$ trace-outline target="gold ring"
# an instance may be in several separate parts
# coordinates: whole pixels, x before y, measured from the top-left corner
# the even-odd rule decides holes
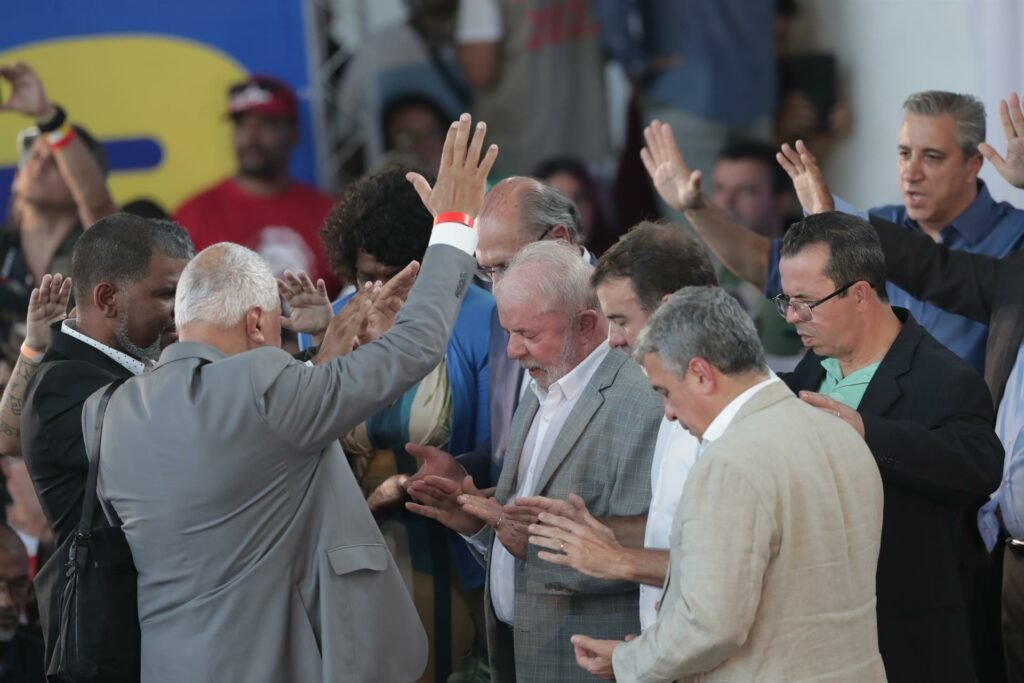
[[[560,544],[560,551],[563,553],[565,553],[565,543],[563,542],[561,543]]]
[[[502,517],[500,514],[499,516],[494,527],[495,529],[496,530],[500,528],[502,521]]]

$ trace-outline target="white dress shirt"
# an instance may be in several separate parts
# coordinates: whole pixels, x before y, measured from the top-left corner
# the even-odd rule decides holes
[[[771,372],[767,379],[749,388],[734,398],[712,421],[705,430],[701,440],[701,454],[715,440],[721,437],[744,405],[763,388],[774,382],[781,381]]]
[[[670,546],[670,535],[674,515],[682,494],[686,479],[699,454],[700,442],[677,422],[663,419],[659,431],[652,463],[651,480],[653,493],[645,529],[644,548],[667,550]],[[641,584],[640,589],[639,605],[641,629],[645,629],[655,622],[658,604],[663,594],[663,588]]]
[[[139,360],[112,348],[100,342],[77,331],[74,326],[76,322],[72,319],[67,319],[62,322],[61,329],[63,333],[96,349],[116,362],[134,375],[141,375],[146,369],[146,364]]]
[[[572,370],[545,390],[539,387],[535,381],[530,381],[530,388],[536,395],[540,403],[527,435],[518,464],[517,489],[509,501],[535,494],[537,481],[546,463],[552,447],[583,391],[611,349],[606,342],[602,342],[592,353]],[[490,595],[496,618],[511,625],[514,615],[515,587],[514,583],[516,558],[506,549],[495,534],[492,543],[492,550],[488,566],[490,585]],[[466,537],[482,554],[486,554],[487,548],[482,539],[487,531],[486,527],[472,537]]]

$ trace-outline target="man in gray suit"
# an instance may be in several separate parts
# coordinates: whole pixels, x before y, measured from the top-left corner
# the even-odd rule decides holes
[[[880,546],[883,491],[878,467],[862,438],[839,417],[800,401],[782,381],[770,375],[754,325],[735,299],[719,288],[682,288],[652,316],[637,349],[653,387],[664,396],[666,418],[677,420],[701,440],[703,454],[690,471],[672,527],[670,571],[656,623],[630,642],[617,642],[576,635],[572,639],[580,666],[600,677],[630,682],[715,681],[885,681],[885,672],[879,652],[875,610],[875,575]],[[575,543],[572,524],[567,524],[561,542],[566,546]]]
[[[441,213],[414,288],[387,334],[344,355],[313,366],[298,362],[280,349],[279,291],[268,266],[252,251],[224,242],[204,250],[185,268],[178,286],[174,311],[181,341],[165,350],[156,369],[123,385],[110,400],[104,428],[98,489],[107,509],[120,518],[137,567],[143,683],[192,681],[393,682],[416,680],[427,662],[427,641],[409,595],[346,462],[337,439],[401,395],[440,362],[474,267],[475,231],[453,219],[478,212],[495,147],[479,162],[484,131],[479,127],[471,142],[468,115],[450,129],[437,182],[423,197]],[[351,316],[329,330],[327,342],[352,349],[351,332],[360,328],[367,306],[356,304]],[[84,409],[84,433],[92,435],[99,397],[94,394]]]
[[[575,492],[599,516],[633,516],[645,513],[650,502],[650,470],[661,414],[660,405],[638,366],[607,343],[607,325],[588,279],[592,270],[573,247],[552,241],[527,245],[516,254],[495,290],[501,324],[509,333],[508,355],[526,368],[532,380],[519,405],[510,429],[509,448],[494,499],[479,494],[469,476],[460,483],[434,475],[410,485],[409,493],[423,504],[408,503],[409,510],[437,519],[465,536],[488,566],[486,601],[489,651],[495,683],[590,680],[590,676],[577,667],[568,637],[575,632],[593,632],[620,639],[639,630],[637,584],[593,579],[570,568],[544,563],[527,544],[527,528],[536,516],[510,501],[533,494],[563,499]]]

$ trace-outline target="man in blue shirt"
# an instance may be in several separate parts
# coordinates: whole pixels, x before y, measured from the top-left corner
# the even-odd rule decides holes
[[[607,52],[622,65],[641,91],[644,121],[656,118],[670,122],[685,144],[693,166],[708,175],[723,146],[731,139],[754,139],[770,142],[776,99],[776,79],[773,34],[775,0],[597,0],[594,5],[602,21],[602,38]]]
[[[873,207],[868,213],[898,224],[909,231],[922,233],[949,247],[999,258],[1024,245],[1024,212],[992,199],[984,182],[977,178],[984,159],[978,149],[985,136],[985,114],[983,104],[973,96],[937,91],[927,91],[911,95],[904,104],[905,115],[899,131],[898,154],[898,178],[904,204]],[[781,291],[778,267],[781,240],[770,241],[714,214],[700,194],[699,178],[691,178],[690,169],[679,154],[667,167],[678,167],[669,181],[695,185],[691,204],[678,206],[716,256],[733,272],[763,289],[770,298]],[[908,308],[916,320],[933,336],[981,372],[983,365],[987,326],[918,300],[890,282],[887,288],[892,305]]]

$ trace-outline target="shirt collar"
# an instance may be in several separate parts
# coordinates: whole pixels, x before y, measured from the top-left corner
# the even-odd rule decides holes
[[[141,361],[114,349],[76,330],[74,326],[75,322],[73,319],[65,319],[61,326],[62,333],[98,350],[116,362],[134,375],[142,375],[147,366]]]
[[[530,385],[541,404],[553,389],[557,388],[567,400],[575,400],[590,381],[594,374],[609,352],[611,347],[603,340],[589,355],[568,373],[555,382],[546,390],[542,389],[533,379]]]
[[[999,204],[994,201],[984,181],[978,179],[978,190],[975,200],[948,225],[942,229],[943,242],[949,242],[949,230],[954,231],[970,244],[974,245],[986,237],[997,224],[999,220]],[[919,229],[918,223],[907,218],[907,224]]]
[[[837,384],[857,378],[861,373],[873,373],[880,364],[880,361],[872,363],[853,372],[849,376],[844,376],[840,362],[835,358],[829,357],[821,360],[821,364],[828,376]]]
[[[734,398],[714,419],[705,430],[701,440],[703,449],[709,443],[721,437],[744,405],[760,391],[772,383],[782,381],[772,372],[767,379],[752,386]]]

